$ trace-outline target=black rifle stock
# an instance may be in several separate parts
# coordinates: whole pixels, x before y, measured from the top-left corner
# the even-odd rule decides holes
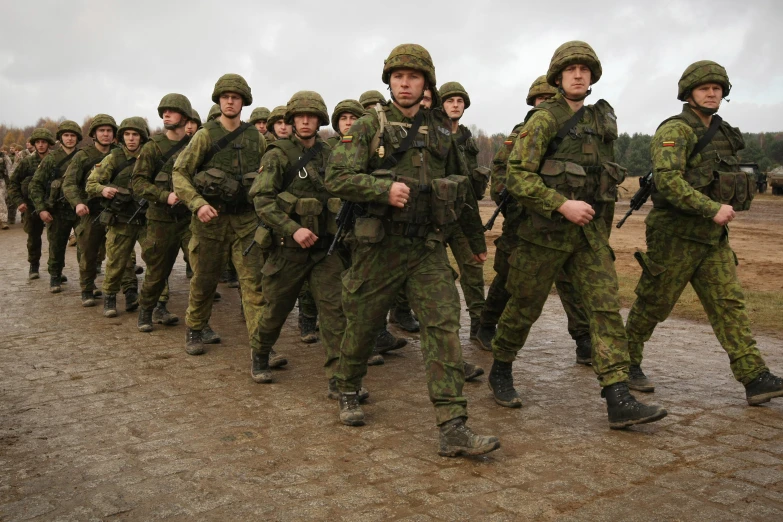
[[[634,211],[639,210],[650,197],[653,187],[653,173],[651,172],[645,176],[639,178],[640,187],[630,200],[630,209],[618,223],[617,222],[616,228],[621,228],[624,223],[631,215]]]
[[[361,206],[357,203],[344,201],[336,217],[336,221],[338,228],[333,240],[327,253],[327,255],[331,255],[336,247],[337,244],[343,240],[345,235],[353,228],[356,218],[363,213]]]
[[[500,200],[497,207],[483,228],[488,231],[492,229],[494,225],[496,219],[500,213],[504,212],[508,204],[508,201],[511,196],[508,192],[507,188],[504,188],[499,195]]]

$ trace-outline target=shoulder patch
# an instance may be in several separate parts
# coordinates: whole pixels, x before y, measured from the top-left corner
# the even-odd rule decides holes
[[[341,138],[341,142],[344,143],[351,143],[353,140],[353,136],[351,135],[345,135]]]
[[[673,147],[675,146],[675,142],[673,141],[666,141],[662,142],[662,144],[663,147]]]
[[[523,138],[527,136],[528,135],[528,131],[526,130],[520,133],[518,137],[521,138]]]

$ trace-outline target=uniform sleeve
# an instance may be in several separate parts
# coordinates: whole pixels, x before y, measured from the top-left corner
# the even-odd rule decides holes
[[[538,173],[548,145],[556,136],[558,131],[555,119],[546,111],[537,111],[532,115],[519,134],[509,155],[505,180],[506,187],[511,195],[527,208],[549,219],[554,211],[567,201],[567,198],[546,186]]]
[[[208,133],[205,129],[199,129],[177,158],[173,168],[172,176],[174,188],[177,197],[183,201],[193,213],[197,213],[199,208],[209,204],[198,192],[193,185],[193,178],[196,174],[196,170],[203,160],[212,143]]]
[[[716,215],[720,208],[720,204],[698,191],[683,178],[687,165],[688,157],[698,141],[694,132],[687,125],[676,122],[671,122],[659,128],[651,142],[651,154],[653,165],[653,177],[656,189],[671,205],[680,210],[686,211],[692,214],[698,214],[710,219]]]
[[[48,154],[41,162],[33,175],[29,185],[29,195],[32,202],[36,209],[43,210],[48,209],[45,203],[46,195],[46,188],[52,176],[52,172],[55,166],[55,161],[52,154]]]
[[[20,161],[11,175],[8,186],[8,195],[14,207],[17,207],[25,202],[22,192],[22,180],[26,177],[28,168],[27,163],[26,158]]]
[[[362,117],[354,123],[349,132],[333,149],[326,172],[325,181],[327,190],[336,196],[348,201],[363,203],[370,202],[388,204],[389,192],[392,184],[392,180],[376,178],[367,172],[370,159],[373,153],[370,149],[371,142],[379,127],[378,119],[371,114]]]
[[[255,180],[249,194],[253,201],[257,213],[264,223],[285,236],[291,236],[302,226],[280,209],[276,201],[276,195],[283,191],[283,180],[285,172],[289,165],[287,158],[280,149],[275,148],[262,157],[262,170]]]
[[[87,179],[85,187],[87,194],[90,199],[99,197],[103,197],[102,194],[103,189],[108,185],[115,168],[115,154],[109,154],[98,164],[92,170]]]
[[[486,242],[484,238],[484,230],[479,211],[478,204],[472,183],[468,183],[468,187],[465,205],[460,213],[459,224],[469,243],[471,250],[474,254],[478,254],[486,252]],[[461,175],[467,176],[469,180],[472,179],[466,162],[462,152],[458,148],[456,142],[452,139],[449,149],[449,153],[446,159],[446,173],[457,172]]]
[[[82,179],[82,171],[87,161],[87,155],[82,150],[75,154],[68,167],[63,177],[63,192],[66,198],[73,208],[80,204],[86,204],[80,186]]]
[[[155,201],[161,204],[167,204],[170,191],[157,187],[154,183],[154,178],[157,174],[157,165],[161,158],[157,145],[151,141],[144,145],[135,164],[131,179],[132,189],[135,196],[151,201]]]

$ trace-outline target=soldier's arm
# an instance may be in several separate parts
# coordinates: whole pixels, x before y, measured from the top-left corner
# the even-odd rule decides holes
[[[22,193],[21,184],[26,174],[27,166],[26,168],[27,161],[21,160],[13,172],[9,180],[8,189],[8,195],[14,207],[18,207],[24,203],[25,203]]]
[[[467,189],[466,200],[459,217],[459,224],[469,243],[471,250],[474,254],[480,254],[486,252],[486,242],[484,238],[484,230],[479,211],[477,199],[473,188],[472,183],[467,183]],[[467,171],[468,167],[464,159],[463,154],[458,148],[455,141],[452,140],[446,162],[447,173],[454,172],[467,176],[470,180],[471,173]]]
[[[327,190],[336,196],[342,199],[354,202],[372,202],[389,204],[389,193],[392,183],[390,179],[379,179],[368,173],[369,160],[375,152],[370,150],[370,143],[379,127],[377,116],[371,114],[367,114],[355,122],[351,128],[350,134],[342,138],[333,149],[326,172],[325,181]],[[386,153],[391,154],[393,150]]]
[[[48,154],[41,162],[32,177],[28,188],[30,199],[35,207],[38,211],[48,209],[45,203],[46,195],[46,188],[51,178],[51,173],[55,165],[53,154]]]
[[[157,187],[154,183],[154,179],[157,174],[157,167],[161,157],[158,147],[154,142],[150,141],[144,145],[135,164],[131,180],[132,186],[132,190],[135,196],[151,201],[155,201],[161,204],[167,204],[170,191]]]
[[[184,202],[192,212],[197,213],[199,208],[209,204],[198,192],[193,185],[193,178],[196,174],[196,170],[203,160],[212,143],[207,131],[200,128],[177,158],[173,168],[172,176],[174,188],[178,198]]]
[[[255,180],[249,194],[253,201],[258,216],[268,225],[285,236],[292,236],[301,226],[280,209],[276,201],[276,195],[283,191],[283,180],[285,172],[289,165],[287,158],[280,149],[274,148],[262,157],[262,171]]]
[[[77,205],[82,204],[87,205],[83,198],[80,186],[82,175],[82,170],[87,160],[87,155],[82,151],[78,151],[73,157],[63,177],[62,191],[70,205],[75,209]]]
[[[677,122],[670,122],[658,129],[651,143],[651,153],[653,165],[653,177],[656,189],[671,205],[678,209],[698,214],[710,219],[715,216],[720,209],[721,205],[695,189],[685,180],[683,176],[687,166],[688,157],[698,141],[693,131],[687,125]]]
[[[103,197],[102,192],[109,182],[114,171],[115,164],[114,155],[110,154],[104,158],[100,163],[95,166],[87,178],[85,188],[89,198]]]
[[[526,207],[549,219],[554,211],[564,204],[568,199],[554,190],[547,187],[538,173],[545,153],[549,144],[556,136],[558,131],[556,121],[553,116],[544,111],[537,111],[532,115],[519,134],[509,155],[505,180],[505,184],[510,194]]]

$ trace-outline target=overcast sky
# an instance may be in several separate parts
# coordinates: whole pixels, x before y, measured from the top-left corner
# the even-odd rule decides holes
[[[587,102],[604,98],[616,109],[620,131],[652,133],[663,119],[681,111],[676,96],[678,79],[685,68],[695,60],[712,59],[727,68],[734,89],[719,111],[725,120],[747,132],[783,131],[783,1],[743,1],[591,2],[564,0],[539,3],[520,1],[377,2],[341,1],[208,1],[124,0],[3,1],[0,40],[0,122],[20,126],[34,124],[39,117],[65,117],[81,123],[86,116],[105,111],[118,119],[136,115],[147,117],[153,128],[160,124],[155,107],[166,92],[183,92],[204,118],[211,106],[211,90],[218,76],[230,72],[242,74],[252,87],[253,107],[282,105],[298,90],[318,90],[330,109],[344,98],[356,98],[368,88],[386,92],[381,76],[383,61],[395,45],[411,41],[425,46],[433,56],[439,86],[447,81],[461,81],[473,102],[462,120],[491,132],[508,132],[527,112],[524,100],[532,80],[545,73],[554,50],[567,40],[586,40],[596,50],[605,72]]]

